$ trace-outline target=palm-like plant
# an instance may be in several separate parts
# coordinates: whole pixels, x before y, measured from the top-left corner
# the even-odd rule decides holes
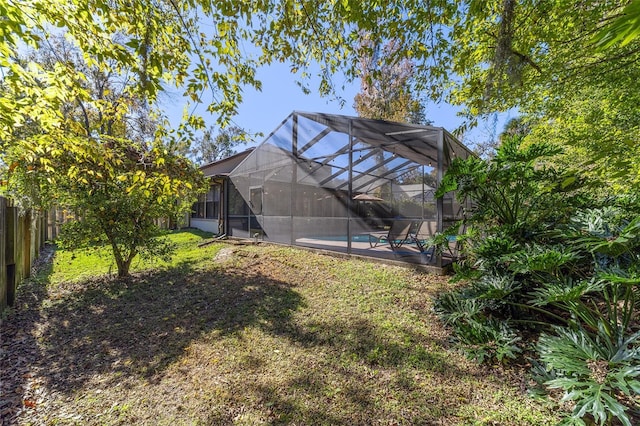
[[[581,419],[589,413],[598,424],[610,423],[614,416],[627,426],[632,426],[631,421],[627,413],[630,408],[621,401],[625,396],[630,402],[640,394],[640,331],[624,339],[620,334],[618,339],[611,340],[603,325],[595,335],[580,328],[576,331],[564,328],[555,328],[555,335],[541,335],[537,346],[541,361],[546,365],[547,370],[553,370],[556,377],[544,383],[550,389],[558,388],[564,391],[563,401],[575,401],[572,418]]]
[[[544,388],[565,390],[564,400],[575,402],[575,408],[568,421],[579,424],[588,415],[601,425],[617,417],[623,424],[631,424],[640,391],[639,377],[640,327],[638,316],[640,308],[640,202],[638,198],[612,198],[599,202],[582,192],[579,177],[544,166],[546,156],[558,154],[556,150],[541,144],[522,148],[517,138],[505,142],[494,159],[488,162],[475,158],[455,161],[443,179],[438,196],[454,190],[463,203],[470,200],[474,208],[467,214],[467,223],[474,233],[467,236],[464,262],[456,267],[458,278],[467,278],[470,285],[441,296],[435,304],[436,311],[452,328],[457,339],[470,355],[479,360],[495,358],[505,361],[518,356],[526,343],[535,341],[531,333],[540,334],[539,343],[531,348],[538,352],[539,361],[532,360],[545,370]]]

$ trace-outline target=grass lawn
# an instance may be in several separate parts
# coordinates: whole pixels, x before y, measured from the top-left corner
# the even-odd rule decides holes
[[[183,231],[172,235],[180,250],[171,264],[136,264],[132,279],[121,280],[108,276],[109,262],[102,256],[56,251],[53,262],[20,288],[17,306],[3,319],[0,349],[0,413],[7,424],[57,424],[250,425],[273,424],[308,425],[506,425],[555,424],[558,419],[552,409],[530,399],[524,394],[524,381],[516,371],[476,366],[448,347],[448,334],[430,311],[433,296],[448,286],[447,279],[396,267],[331,257],[302,250],[267,245],[237,246],[221,243],[197,247],[206,234]]]

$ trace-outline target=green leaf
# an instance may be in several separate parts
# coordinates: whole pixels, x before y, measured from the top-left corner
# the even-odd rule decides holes
[[[570,177],[569,177],[563,180],[561,184],[562,189],[565,189],[569,187],[574,184],[577,180],[578,179],[574,176]]]

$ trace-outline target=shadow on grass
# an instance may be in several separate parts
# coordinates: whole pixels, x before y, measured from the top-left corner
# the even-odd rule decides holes
[[[272,358],[251,345],[221,369],[203,370],[204,394],[220,385],[213,376],[225,370],[221,394],[190,414],[190,422],[197,418],[208,424],[258,423],[275,424],[441,424],[441,418],[453,418],[458,409],[473,397],[473,389],[455,384],[477,376],[480,371],[467,371],[445,352],[440,337],[398,318],[380,319],[380,315],[339,308],[352,302],[334,300],[333,308],[305,306],[301,292],[313,291],[312,286],[340,285],[325,282],[324,278],[312,278],[303,270],[296,276],[294,268],[282,274],[274,269],[274,278],[269,277],[268,259],[245,258],[246,262],[264,266],[198,270],[198,264],[185,261],[168,270],[139,274],[128,280],[97,279],[46,290],[46,276],[28,283],[21,291],[25,316],[16,315],[11,334],[6,336],[16,353],[32,352],[29,361],[43,381],[42,387],[71,397],[94,384],[104,390],[119,385],[124,376],[143,377],[152,385],[163,379],[163,371],[178,376],[177,387],[168,394],[152,394],[160,388],[149,387],[149,418],[171,418],[164,409],[176,409],[189,382],[182,382],[181,372],[166,368],[183,357],[186,348],[203,337],[214,338],[242,334],[246,328],[256,328],[279,339],[282,358]],[[12,387],[26,389],[29,375],[14,373]],[[184,420],[187,415],[182,413],[175,418]],[[417,310],[399,305],[398,309]],[[22,397],[32,397],[25,390]]]
[[[96,279],[71,285],[66,283],[62,289],[46,291],[46,279],[27,282],[21,290],[23,296],[32,293],[35,297],[28,301],[23,297],[23,309],[39,312],[26,317],[16,317],[12,333],[3,335],[3,340],[13,341],[11,351],[33,353],[35,348],[39,353],[30,360],[44,378],[49,390],[69,394],[84,386],[88,380],[100,376],[100,380],[116,382],[120,376],[135,375],[150,378],[178,359],[190,342],[207,332],[218,331],[221,335],[230,334],[256,323],[286,322],[294,310],[301,306],[301,297],[286,284],[263,277],[230,270],[193,271],[190,262],[183,262],[177,267],[164,271],[138,274],[126,280]],[[37,328],[39,337],[35,342],[32,334]],[[23,387],[21,383],[13,383],[19,389]],[[35,309],[33,304],[43,306]]]
[[[253,407],[254,411],[241,421],[275,425],[298,424],[341,425],[399,424],[449,424],[443,418],[454,418],[461,405],[470,400],[473,390],[469,387],[453,385],[464,381],[483,380],[481,371],[470,371],[458,365],[455,358],[445,351],[441,340],[403,326],[383,327],[362,316],[347,317],[307,322],[303,324],[283,321],[265,331],[286,339],[295,347],[302,348],[283,378],[276,373],[262,374],[266,367],[261,363],[246,363],[245,368],[251,380],[226,383],[232,396],[226,409],[210,412],[204,424],[231,424],[238,420],[238,410]],[[452,388],[451,394],[442,390]]]
[[[473,377],[474,373],[461,368],[443,351],[430,351],[424,347],[432,339],[408,329],[400,327],[385,331],[379,326],[363,318],[312,322],[299,326],[289,323],[281,323],[270,331],[288,340],[294,345],[304,349],[295,355],[296,360],[282,376],[274,372],[263,374],[265,366],[260,363],[244,365],[249,379],[227,382],[230,399],[226,401],[226,408],[209,412],[205,424],[232,424],[240,419],[240,424],[258,423],[275,425],[298,424],[339,425],[402,424],[440,424],[444,417],[455,417],[457,410],[470,396],[471,389],[466,388],[459,394],[442,393],[448,382],[456,382]],[[444,387],[425,390],[425,383],[419,375],[428,376],[430,382]]]

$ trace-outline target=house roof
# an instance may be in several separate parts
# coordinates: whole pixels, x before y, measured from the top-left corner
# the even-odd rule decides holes
[[[465,151],[465,155],[475,155],[442,127],[438,127],[386,121],[332,114],[304,112],[297,111],[293,113],[323,124],[335,131],[351,135],[370,145],[375,146],[422,164],[437,163],[438,142],[440,138],[447,139],[454,151],[450,154],[457,155],[463,154],[457,150]]]
[[[232,155],[223,159],[206,164],[200,167],[205,177],[227,176],[256,148],[250,148],[246,150]]]
[[[366,169],[358,172],[358,177],[354,182],[354,191],[365,192],[406,171],[406,167],[411,164],[438,167],[439,150],[444,157],[439,160],[446,167],[455,156],[467,157],[473,153],[442,127],[427,126],[324,113],[293,111],[259,146],[200,167],[206,177],[225,176],[235,173],[245,173],[237,168],[255,168],[256,164],[241,166],[253,151],[252,159],[259,151],[261,159],[260,169],[278,169],[289,164],[292,154],[300,167],[306,165],[305,172],[309,177],[300,180],[310,179],[321,186],[339,189],[347,186],[348,182],[345,178],[349,166],[345,159],[339,160],[351,150],[358,151],[349,142],[339,138],[328,141],[333,134],[345,134],[372,147],[394,154],[381,162],[374,162],[375,170],[369,165],[371,153],[359,157],[353,164]],[[298,131],[291,128],[291,118],[297,116],[307,120],[305,126],[312,122],[317,123],[306,130],[299,147],[294,151],[291,139]]]

